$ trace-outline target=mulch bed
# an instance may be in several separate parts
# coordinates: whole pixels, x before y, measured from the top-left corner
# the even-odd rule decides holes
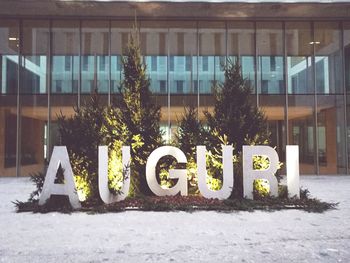
[[[287,209],[294,209],[303,210],[309,212],[323,212],[330,209],[335,209],[339,204],[323,202],[314,198],[305,197],[298,199],[290,199],[273,198],[267,197],[260,200],[234,199],[221,200],[215,199],[207,199],[200,196],[168,196],[164,197],[150,197],[128,198],[123,201],[107,205],[103,204],[82,203],[82,207],[79,211],[90,213],[98,213],[119,212],[132,210],[145,211],[185,211],[189,212],[198,211],[216,211],[221,212],[244,211],[253,211],[258,210],[273,211]],[[39,206],[37,201],[29,202],[22,202],[18,201],[14,202],[18,212],[35,212],[44,213],[56,211],[66,213],[70,213],[74,211],[71,207],[66,197],[60,196],[52,196],[48,202],[44,206]]]

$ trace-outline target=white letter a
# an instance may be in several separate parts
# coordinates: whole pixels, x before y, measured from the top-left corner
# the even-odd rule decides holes
[[[72,170],[67,150],[65,146],[55,146],[52,154],[48,169],[46,174],[42,192],[39,199],[39,205],[44,205],[49,198],[53,195],[65,195],[69,197],[69,201],[71,205],[75,210],[81,208],[76,189]],[[63,170],[64,180],[64,184],[55,184],[57,169],[58,171],[60,164]]]

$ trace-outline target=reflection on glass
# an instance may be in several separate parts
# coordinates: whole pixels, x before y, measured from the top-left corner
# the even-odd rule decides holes
[[[122,70],[122,54],[124,54],[125,48],[127,45],[130,32],[132,32],[133,28],[133,21],[112,21],[111,26],[111,93],[115,93],[119,92],[120,83],[123,77]]]
[[[250,22],[228,22],[228,31],[227,40],[228,44],[227,48],[228,52],[228,56],[231,62],[235,62],[238,58],[240,62],[242,70],[242,74],[244,78],[248,81],[252,89],[252,92],[255,92],[255,34],[254,23]]]
[[[142,22],[141,25],[140,35],[141,53],[144,57],[144,61],[147,67],[147,72],[150,78],[151,84],[150,82],[151,91],[155,93],[166,93],[167,88],[167,52],[168,48],[167,46],[168,30],[166,26],[164,28],[162,22],[157,23],[151,22]]]
[[[266,116],[268,121],[268,129],[271,134],[270,139],[271,137],[271,146],[275,147],[281,161],[284,162],[285,160],[286,132],[285,119],[285,110],[284,112],[285,104],[285,95],[259,95],[259,105],[262,109]]]
[[[317,96],[317,137],[319,170],[321,174],[338,173],[344,172],[345,164],[345,147],[343,141],[345,137],[344,114],[344,103],[343,96],[329,95],[323,95],[321,94],[343,93],[342,78],[342,63],[340,39],[340,28],[338,22],[321,22],[314,24],[315,28],[314,30],[315,34],[314,42],[315,56],[315,81]]]
[[[317,126],[318,146],[319,168],[320,174],[329,174],[344,173],[346,164],[345,155],[345,146],[343,141],[345,137],[344,112],[344,103],[343,96],[339,95],[318,95],[317,102],[318,100],[317,109]]]
[[[31,173],[43,172],[45,161],[47,158],[47,124],[48,120],[47,109],[48,105],[47,94],[47,61],[49,46],[49,22],[45,20],[23,20],[23,42],[22,71],[22,84],[20,88],[20,108],[21,112],[20,127],[20,161],[21,165],[20,174],[25,176]]]
[[[67,117],[73,116],[73,107],[77,105],[78,101],[79,77],[79,21],[54,20],[52,23],[52,69],[52,77],[50,103],[51,110],[49,134],[50,143],[49,144],[50,147],[48,157],[50,157],[53,147],[61,144],[57,123],[57,117],[61,114]]]
[[[16,149],[17,141],[16,137],[17,133],[17,108],[18,60],[18,42],[19,38],[18,36],[19,28],[18,21],[12,20],[0,20],[0,98],[0,172],[0,176],[16,176]]]
[[[258,81],[259,93],[264,94],[281,94],[285,92],[284,81],[283,72],[284,74],[283,51],[283,36],[282,23],[276,22],[262,22],[257,24],[257,35],[258,65],[258,73],[257,71]]]
[[[285,157],[286,134],[285,133],[286,128],[285,105],[285,96],[275,94],[283,94],[285,91],[284,75],[283,44],[283,35],[282,24],[278,22],[273,23],[267,22],[263,22],[261,23],[257,23],[257,45],[258,57],[257,61],[258,65],[257,79],[259,98],[259,105],[263,110],[268,120],[268,128],[271,133],[271,146],[275,147],[282,161]]]
[[[81,93],[90,93],[95,90],[101,93],[107,94],[109,90],[109,60],[108,56],[109,52],[109,25],[107,21],[82,21],[82,34],[81,38],[82,44],[81,71]]]
[[[312,60],[312,56],[313,48],[311,44],[311,24],[307,22],[286,22],[286,39],[288,94],[300,94],[298,95],[288,95],[288,144],[292,144],[299,145],[300,171],[301,174],[316,174],[316,162],[315,115],[313,75]]]
[[[199,41],[198,73],[199,83],[199,92],[202,94],[212,94],[214,85],[219,82],[222,83],[224,80],[224,68],[226,57],[226,31],[224,23],[212,22],[200,22],[198,35]]]
[[[347,125],[346,134],[348,139],[347,144],[348,159],[348,163],[350,163],[350,111],[350,98],[349,94],[350,90],[350,22],[344,22],[343,25],[344,30],[343,34],[344,38],[344,44],[343,42],[344,48],[344,59],[345,69],[344,74],[346,93],[347,91],[346,99],[347,103],[346,107]]]
[[[52,78],[51,91],[53,94],[68,93],[78,93],[79,73],[79,21],[53,21],[52,30]]]
[[[300,171],[301,174],[316,174],[316,142],[315,138],[314,95],[288,95],[288,125],[289,133],[288,144],[293,145],[299,145],[299,149]]]
[[[316,92],[321,94],[338,93],[342,93],[342,61],[341,56],[340,35],[339,22],[321,22],[314,24],[315,28],[314,29],[315,35],[314,40],[310,43],[312,43],[315,49],[315,60],[316,74],[315,79],[316,83]]]
[[[310,23],[304,22],[286,22],[286,39],[287,61],[288,83],[288,94],[313,94],[314,92],[313,78],[312,57],[313,48],[312,44],[311,31],[311,27]]]
[[[178,118],[181,119],[184,113],[184,108],[190,106],[198,107],[198,98],[199,84],[197,76],[197,34],[196,23],[192,22],[175,22],[171,24],[169,22],[169,51],[170,55],[169,62],[169,96],[167,115],[168,116],[167,125],[163,125],[166,129],[168,142],[176,132],[177,128],[176,126]]]

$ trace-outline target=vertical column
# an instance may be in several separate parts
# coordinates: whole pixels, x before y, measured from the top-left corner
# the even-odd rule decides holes
[[[109,65],[108,72],[108,106],[112,105],[111,104],[111,82],[112,84],[111,78],[112,74],[111,73],[112,64],[111,57],[111,47],[112,43],[111,38],[111,22],[109,19],[108,28],[108,59],[109,63],[107,64]]]
[[[344,124],[345,129],[344,136],[344,141],[346,146],[345,149],[345,155],[346,169],[345,174],[349,174],[349,155],[348,142],[349,144],[348,137],[348,128],[347,117],[348,119],[347,112],[347,99],[346,82],[345,73],[346,75],[345,66],[345,47],[344,34],[345,36],[344,28],[344,24],[345,23],[341,22],[341,55],[343,59],[342,60],[342,85],[344,105]]]
[[[81,74],[82,70],[81,64],[82,56],[82,22],[83,21],[79,20],[79,70],[78,77],[79,75],[78,84],[78,107],[82,106],[81,105],[81,98],[82,82],[82,78]]]
[[[314,147],[316,155],[316,163],[315,161],[316,169],[316,174],[319,175],[319,155],[318,140],[319,142],[318,133],[318,123],[317,104],[317,99],[316,80],[316,74],[315,55],[315,35],[314,22],[311,23],[311,27],[312,45],[312,70],[313,68],[312,77],[313,81],[314,99],[314,133],[315,143]]]
[[[285,136],[284,134],[285,145],[288,145],[289,143],[289,134],[288,115],[288,76],[287,54],[286,39],[286,25],[284,21],[283,24],[283,50],[284,56],[283,54],[284,68],[284,75],[285,95],[285,105],[284,109],[285,119],[284,123],[285,125]]]
[[[22,20],[20,20],[19,23],[19,36],[18,45],[19,45],[18,50],[18,54],[17,85],[17,123],[16,128],[17,126],[16,137],[16,176],[19,177],[20,175],[20,167],[21,161],[20,163],[21,155],[21,108],[20,93],[22,82],[22,53],[23,37]]]
[[[47,164],[49,160],[50,159],[51,139],[51,133],[50,135],[51,127],[51,102],[52,82],[52,20],[50,20],[49,23],[49,42],[48,53],[47,74],[47,82],[48,102],[48,118],[46,134],[46,152],[45,154]]]

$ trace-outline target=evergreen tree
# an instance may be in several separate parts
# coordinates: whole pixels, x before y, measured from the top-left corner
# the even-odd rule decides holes
[[[205,111],[205,114],[210,132],[209,141],[210,147],[214,149],[221,149],[220,145],[225,137],[225,143],[233,145],[234,149],[235,169],[234,192],[233,196],[242,197],[243,193],[242,168],[242,158],[241,154],[243,145],[268,144],[270,141],[270,134],[267,125],[267,120],[264,114],[250,99],[251,89],[247,81],[242,76],[241,71],[241,67],[238,60],[235,64],[229,61],[225,68],[225,82],[216,86],[214,95],[215,99],[214,110],[213,114]]]
[[[119,116],[119,122],[127,132],[126,144],[131,145],[135,142],[135,136],[138,138],[137,143],[137,147],[132,147],[131,154],[132,161],[131,165],[132,173],[132,184],[136,193],[151,194],[147,184],[145,174],[146,161],[151,152],[162,144],[162,134],[159,126],[161,113],[160,107],[154,104],[153,98],[150,89],[150,80],[146,72],[146,66],[142,59],[139,44],[138,31],[135,29],[131,35],[122,60],[123,72],[124,77],[120,87],[121,99],[118,106],[120,111]]]
[[[196,146],[204,144],[205,136],[205,131],[201,122],[197,119],[198,114],[196,109],[192,106],[185,108],[185,112],[182,118],[178,123],[178,130],[176,136],[176,140],[179,148],[186,154],[188,158],[193,157],[196,150]]]
[[[223,84],[218,84],[214,89],[214,93],[215,101],[213,114],[205,112],[209,128],[213,132],[222,136],[226,134],[228,143],[233,145],[235,154],[241,153],[243,144],[265,144],[269,143],[270,137],[267,127],[267,120],[264,114],[250,99],[251,89],[247,81],[242,76],[241,71],[241,67],[238,61],[234,64],[229,60],[225,70],[225,80]],[[215,136],[211,136],[211,143],[215,146],[220,143],[219,139]]]
[[[196,158],[196,146],[205,144],[206,136],[206,132],[203,127],[202,123],[198,119],[198,112],[194,106],[189,106],[191,107],[186,108],[181,120],[178,123],[178,128],[176,136],[176,145],[186,154],[187,160],[187,164],[186,164],[189,193],[195,194],[199,194],[198,185],[197,169]]]
[[[61,113],[58,117],[58,126],[62,145],[66,146],[69,154],[76,183],[77,186],[78,194],[81,194],[90,201],[100,201],[98,190],[98,179],[97,175],[98,171],[98,157],[97,150],[99,145],[103,145],[104,137],[102,130],[105,117],[105,109],[100,101],[96,90],[91,96],[91,98],[80,108],[76,107],[74,108],[75,114],[71,117],[68,118]]]

